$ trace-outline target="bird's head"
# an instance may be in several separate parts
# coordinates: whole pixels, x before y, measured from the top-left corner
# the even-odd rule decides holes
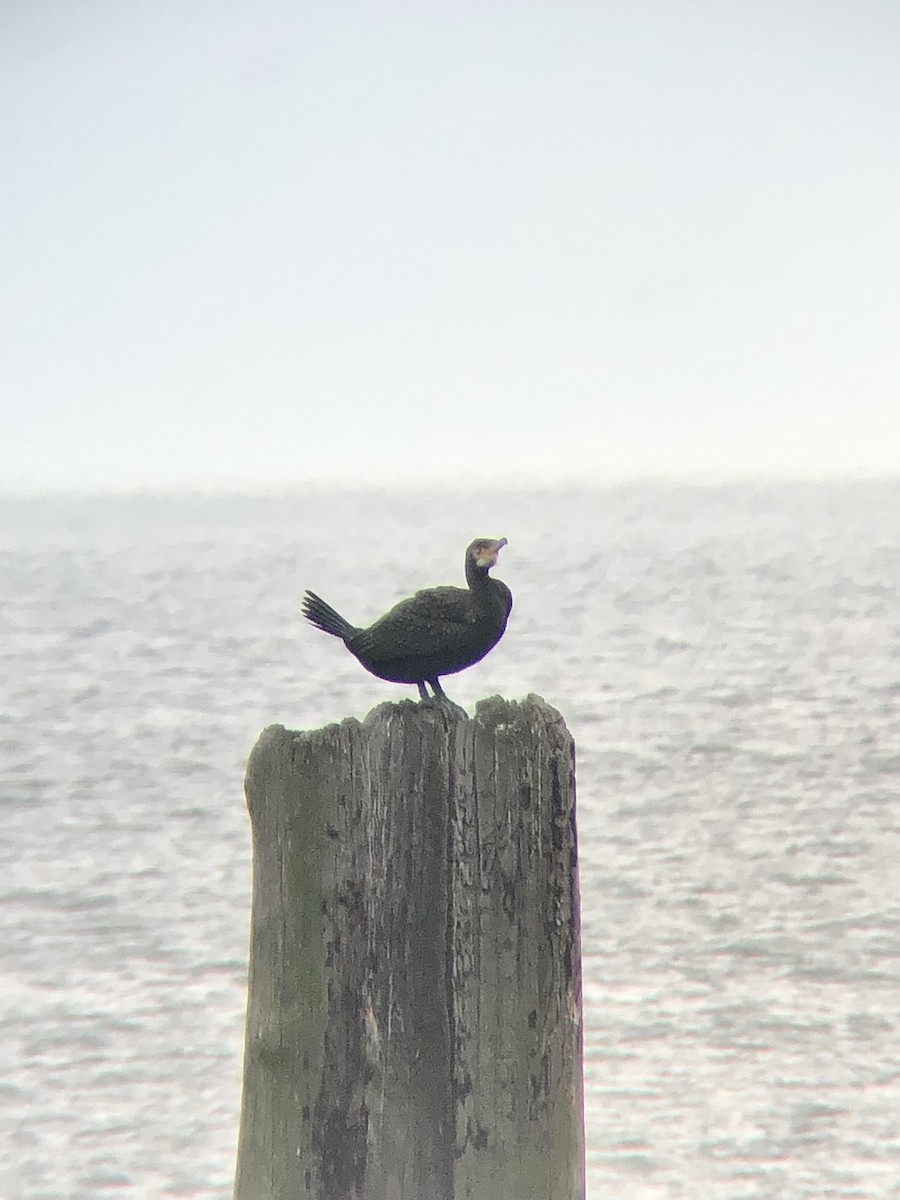
[[[507,544],[507,539],[505,537],[498,539],[478,538],[468,548],[467,556],[478,570],[488,570],[495,566],[500,549]]]

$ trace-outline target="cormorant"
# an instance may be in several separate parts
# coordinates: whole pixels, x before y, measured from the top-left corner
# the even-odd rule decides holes
[[[438,677],[460,671],[481,660],[502,637],[513,602],[509,587],[488,575],[507,539],[478,538],[466,549],[465,572],[468,588],[445,586],[422,590],[400,602],[366,629],[354,627],[318,596],[307,590],[302,601],[302,612],[317,628],[342,639],[347,648],[369,672],[384,680],[401,683],[417,683],[421,700],[430,698],[424,683],[430,684],[436,698],[446,698]]]

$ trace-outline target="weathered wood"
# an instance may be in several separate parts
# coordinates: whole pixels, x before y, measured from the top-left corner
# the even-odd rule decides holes
[[[249,760],[246,783],[254,846],[253,905],[243,1103],[235,1197],[241,1200],[576,1200],[584,1195],[580,938],[572,740],[559,714],[537,696],[515,704],[497,697],[479,703],[474,719],[451,705],[383,704],[365,718],[301,734],[274,725],[263,732]]]

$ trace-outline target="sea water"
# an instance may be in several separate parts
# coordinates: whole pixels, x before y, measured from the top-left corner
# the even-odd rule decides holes
[[[239,1114],[249,908],[250,841],[241,787],[247,752],[266,723],[310,728],[416,692],[369,677],[339,645],[300,620],[299,593],[308,586],[361,625],[419,586],[462,582],[463,549],[475,535],[509,537],[498,570],[516,602],[505,639],[478,667],[444,681],[450,696],[470,709],[481,695],[539,693],[561,710],[577,741],[584,958],[587,1157],[590,1200],[881,1198],[900,1193],[900,484],[840,482],[714,486],[647,484],[602,489],[442,493],[316,492],[294,497],[62,497],[0,500],[0,1199],[229,1198]]]

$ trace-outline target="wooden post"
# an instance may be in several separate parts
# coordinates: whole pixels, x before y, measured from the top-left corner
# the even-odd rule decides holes
[[[584,1196],[581,982],[573,742],[559,714],[536,695],[518,703],[494,697],[479,703],[473,719],[455,705],[384,703],[367,717],[300,734],[274,725],[263,731],[249,761],[246,783],[254,846],[253,902],[243,1101],[235,1196],[239,1200],[576,1200]]]

